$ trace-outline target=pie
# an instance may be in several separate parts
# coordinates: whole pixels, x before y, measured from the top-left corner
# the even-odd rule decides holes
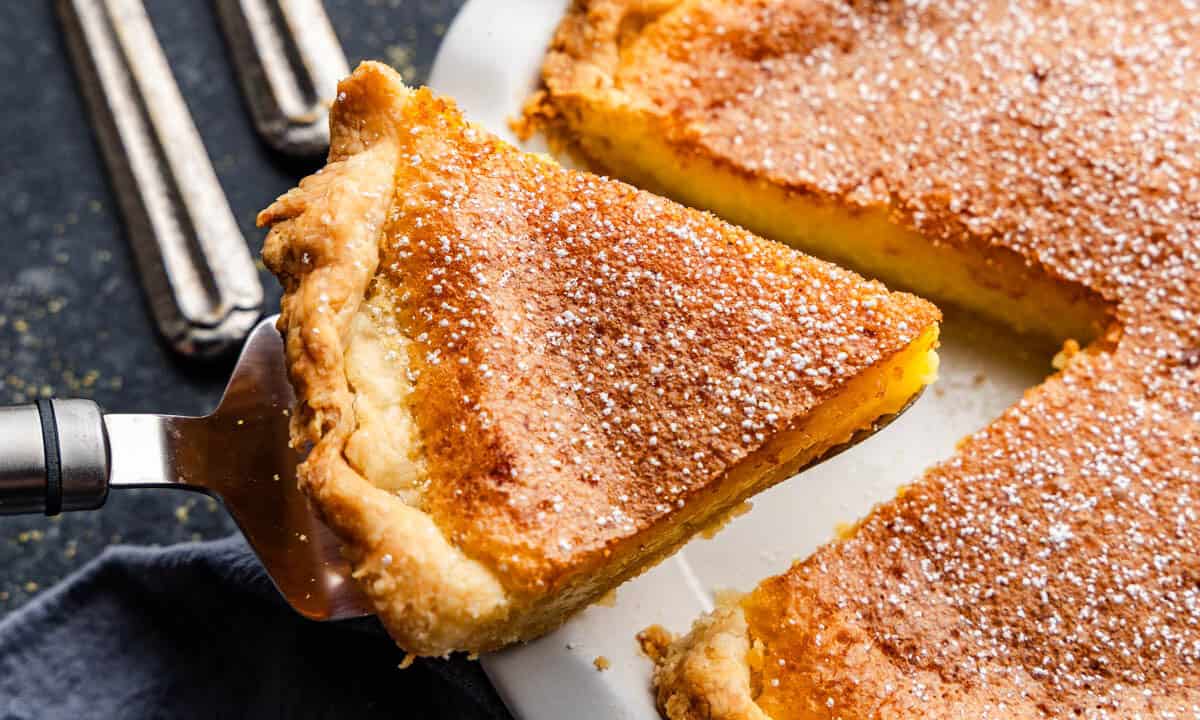
[[[907,403],[935,375],[939,312],[932,305],[643,191],[521,152],[464,120],[452,101],[405,87],[393,70],[366,62],[341,84],[331,115],[332,143],[327,165],[259,214],[259,223],[271,227],[263,258],[285,287],[280,322],[297,403],[292,441],[311,448],[298,473],[300,485],[345,545],[358,579],[397,644],[416,655],[485,650],[539,635],[662,558],[746,500]]]
[[[645,637],[658,662],[655,683],[660,710],[669,718],[1196,718],[1200,704],[1200,19],[1190,2],[983,0],[928,2],[822,0],[593,0],[573,3],[544,62],[544,89],[530,104],[531,118],[600,167],[775,238],[1026,329],[1068,340],[1059,371],[848,534],[698,622],[690,634],[671,642],[657,629]]]
[[[690,2],[678,0],[577,0],[558,30],[543,67],[543,88],[527,104],[523,135],[539,128],[594,169],[718,215],[752,231],[893,283],[976,310],[1024,331],[1086,339],[1096,337],[1109,321],[1101,298],[1058,268],[1011,243],[971,242],[970,237],[989,236],[997,220],[967,205],[981,188],[964,187],[957,173],[968,152],[1000,152],[1005,138],[984,136],[981,147],[966,149],[945,133],[941,109],[919,68],[894,69],[886,45],[897,33],[867,39],[836,18],[842,4],[803,0]],[[878,14],[899,17],[904,3],[886,1]],[[1000,188],[1007,202],[1014,202],[1023,188]],[[1032,71],[1023,67],[1010,72],[1018,83]],[[940,29],[953,21],[952,10],[935,21]],[[829,72],[843,73],[834,81],[816,82]],[[881,105],[897,108],[884,116],[873,112]],[[969,219],[975,231],[964,232],[961,219]],[[992,79],[999,86],[1013,78]],[[913,144],[897,145],[898,136]]]

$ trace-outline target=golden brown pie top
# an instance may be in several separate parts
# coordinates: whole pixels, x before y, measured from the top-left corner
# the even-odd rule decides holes
[[[764,586],[745,602],[752,635],[763,641],[759,706],[778,717],[808,709],[813,717],[921,715],[1092,717],[1192,717],[1200,700],[1200,16],[1193,2],[1067,1],[850,2],[809,0],[652,2],[578,2],[556,40],[561,54],[548,60],[547,74],[618,90],[627,102],[662,115],[672,143],[754,176],[852,208],[881,206],[931,240],[982,252],[991,246],[1012,249],[1056,279],[1092,290],[1113,308],[1118,330],[983,430],[899,499],[878,509],[849,540],[830,545]]]
[[[414,343],[415,409],[432,472],[425,505],[455,542],[480,552],[517,582],[572,564],[665,517],[786,424],[802,416],[848,379],[910,342],[937,316],[932,307],[910,296],[889,296],[882,286],[735,229],[719,220],[609,180],[571,171],[515,150],[463,125],[447,103],[428,101],[439,113],[415,119],[399,155],[404,181],[384,230],[374,291],[397,315]]]
[[[994,0],[926,3],[793,0],[711,1],[594,0],[578,3],[555,39],[561,50],[547,60],[547,83],[576,88],[585,83],[617,90],[632,106],[650,108],[670,124],[670,140],[770,182],[853,206],[885,206],[934,242],[961,243],[967,235],[1015,250],[1047,271],[1099,291],[1110,301],[1135,302],[1171,267],[1184,276],[1200,200],[1196,72],[1200,17],[1183,2],[1140,3],[1128,0],[1076,3]],[[1155,306],[1155,313],[1182,312],[1183,293],[1173,292]]]
[[[505,591],[521,598],[546,594],[594,570],[615,575],[638,558],[634,545],[668,521],[781,430],[793,426],[857,375],[899,351],[938,322],[933,305],[763,239],[702,213],[602,177],[564,169],[544,157],[526,154],[465,122],[452,102],[425,90],[409,91],[389,69],[367,62],[342,84],[332,111],[333,143],[329,165],[263,213],[262,222],[275,224],[265,256],[286,285],[283,320],[299,398],[298,435],[317,444],[301,471],[302,481],[351,543],[378,548],[392,523],[370,514],[401,502],[367,490],[361,479],[387,444],[361,447],[364,411],[394,401],[405,407],[387,422],[402,424],[409,412],[417,430],[408,454],[416,481],[404,481],[404,502],[429,515],[450,544],[498,578]],[[368,586],[395,603],[397,617],[412,617],[396,551],[370,555]],[[372,372],[356,371],[356,353],[366,345],[383,347]],[[380,398],[375,384],[394,375],[407,389],[400,398]],[[432,615],[415,620],[438,630],[449,621]]]

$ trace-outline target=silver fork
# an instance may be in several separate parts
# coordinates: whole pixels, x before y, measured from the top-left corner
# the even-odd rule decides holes
[[[236,348],[261,316],[263,290],[248,248],[227,201],[141,0],[59,0],[58,8],[67,41],[121,209],[151,310],[161,333],[177,351],[186,355],[212,355]]]
[[[338,81],[350,74],[346,57],[320,0],[216,0],[215,4],[234,62],[243,92],[260,136],[274,149],[289,155],[310,156],[325,152],[329,143],[328,112]]]
[[[141,0],[59,0],[58,7],[67,41],[113,183],[154,318],[163,336],[183,355],[213,355],[237,346],[260,316],[263,293],[253,262]],[[266,142],[281,152],[298,155],[316,155],[328,147],[328,107],[340,79],[349,74],[346,59],[320,0],[217,0],[216,5],[255,126]]]

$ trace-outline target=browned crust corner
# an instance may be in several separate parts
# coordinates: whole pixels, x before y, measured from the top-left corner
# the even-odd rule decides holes
[[[756,654],[744,614],[737,602],[731,602],[700,618],[686,636],[674,640],[659,627],[649,628],[639,636],[656,665],[653,679],[659,711],[669,720],[771,720],[754,701],[755,672],[751,660]]]
[[[392,172],[396,159],[396,145],[346,126],[346,117],[377,88],[361,70],[339,85],[339,97],[331,116],[334,142],[327,167],[304,180],[257,216],[258,225],[271,227],[263,249],[263,261],[285,286],[278,326],[285,338],[289,372],[299,401],[292,428],[293,444],[313,446],[298,473],[303,490],[323,501],[342,461],[341,448],[354,427],[353,397],[345,375],[344,352],[351,319],[359,309],[378,260],[377,237],[392,195]],[[322,503],[327,519],[350,532],[350,523]],[[364,222],[339,222],[356,213]]]
[[[297,471],[299,485],[342,541],[358,578],[384,625],[403,648],[419,655],[443,655],[455,649],[483,649],[500,643],[489,634],[507,613],[505,598],[474,569],[460,573],[444,571],[464,561],[444,543],[433,542],[432,520],[369,482],[347,463],[342,450],[356,427],[353,390],[346,377],[345,356],[352,321],[363,302],[377,268],[379,239],[392,204],[399,149],[396,114],[402,112],[410,93],[391,69],[368,61],[340,85],[331,113],[332,141],[328,164],[259,214],[258,225],[271,227],[263,252],[264,262],[285,286],[278,326],[284,336],[289,372],[298,401],[292,424],[292,444],[312,447]]]
[[[522,141],[539,132],[546,137],[554,152],[583,153],[574,137],[569,115],[577,115],[601,96],[608,95],[620,105],[623,96],[615,86],[622,45],[649,23],[663,14],[683,4],[686,0],[574,0],[552,38],[542,67],[540,86],[524,104],[521,116],[511,123],[511,128]],[[591,164],[596,158],[580,156]]]

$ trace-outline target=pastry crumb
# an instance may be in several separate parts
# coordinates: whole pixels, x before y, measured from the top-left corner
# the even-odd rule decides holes
[[[649,659],[657,665],[661,663],[671,643],[675,640],[675,636],[663,627],[656,624],[646,628],[636,636],[641,650]]]
[[[718,588],[713,590],[713,596],[715,603],[718,607],[725,607],[734,605],[740,602],[744,595],[744,592],[729,588]]]
[[[1062,349],[1052,358],[1052,366],[1057,370],[1064,370],[1080,352],[1080,344],[1075,339],[1067,339],[1063,344]]]
[[[611,661],[605,656],[601,655],[594,658],[593,664],[598,671],[607,671],[611,666]]]
[[[840,540],[845,540],[852,537],[857,527],[857,522],[850,522],[842,521],[836,523],[834,527],[834,533],[836,538]]]
[[[535,134],[541,131],[555,120],[557,116],[557,110],[548,100],[547,92],[543,89],[535,92],[526,102],[523,107],[521,115],[508,118],[508,126],[521,142],[527,141]]]
[[[405,670],[412,666],[417,656],[411,653],[406,653],[404,657],[398,665],[398,669]]]
[[[600,596],[593,604],[597,606],[608,607],[608,608],[615,607],[617,602],[617,588],[612,588],[607,592]]]
[[[719,515],[706,527],[700,532],[700,536],[706,539],[712,539],[734,519],[748,513],[753,507],[752,503],[747,500],[732,507],[726,512]]]

